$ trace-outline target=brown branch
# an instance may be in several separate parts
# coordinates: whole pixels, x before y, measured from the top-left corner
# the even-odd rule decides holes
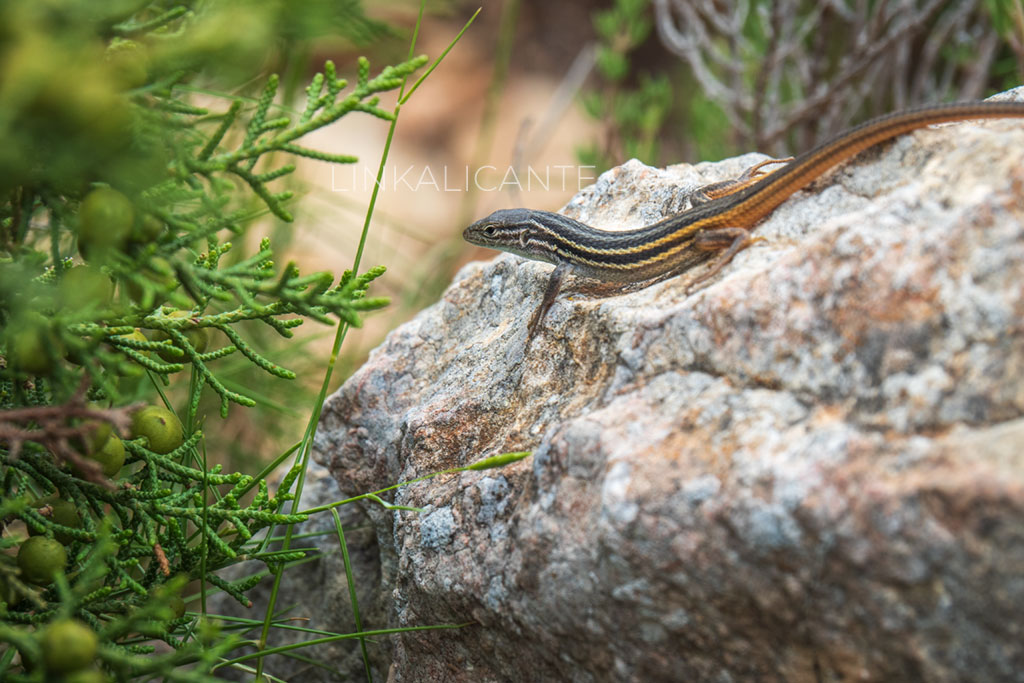
[[[109,489],[114,488],[108,478],[103,475],[100,464],[84,455],[96,430],[104,423],[109,423],[116,432],[127,434],[131,423],[131,415],[140,405],[133,405],[107,409],[88,405],[85,400],[85,383],[66,404],[51,406],[31,406],[0,411],[0,445],[6,448],[10,458],[17,458],[24,443],[29,442],[36,443],[51,453],[58,464],[69,463],[85,479]],[[81,447],[76,449],[72,444],[77,444]]]

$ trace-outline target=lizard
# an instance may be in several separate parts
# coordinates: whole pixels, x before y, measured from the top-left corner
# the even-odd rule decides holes
[[[750,233],[785,200],[837,165],[882,142],[932,124],[964,120],[1017,117],[1024,118],[1024,102],[961,102],[917,107],[871,119],[794,158],[765,161],[753,167],[736,179],[703,187],[691,196],[691,208],[641,228],[619,231],[600,230],[561,214],[524,208],[499,210],[465,228],[463,238],[472,244],[513,253],[526,258],[555,265],[541,303],[528,324],[527,349],[559,292],[568,272],[603,281],[648,285],[690,270],[719,254],[709,269],[690,283],[688,289],[705,282],[718,273],[735,255],[759,239]],[[786,164],[771,172],[762,172],[761,167],[770,163]]]

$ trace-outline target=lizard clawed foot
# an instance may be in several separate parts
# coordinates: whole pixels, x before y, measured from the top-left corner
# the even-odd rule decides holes
[[[527,326],[527,337],[523,348],[524,356],[528,351],[530,346],[550,308],[553,304],[560,290],[564,278],[570,267],[568,263],[561,263],[555,267],[550,276],[541,304],[535,312]]]
[[[723,251],[707,271],[690,282],[686,288],[687,296],[719,273],[741,251],[759,241],[767,241],[765,237],[751,235],[750,231],[744,228],[719,228],[698,233],[693,240],[695,248],[703,250]]]

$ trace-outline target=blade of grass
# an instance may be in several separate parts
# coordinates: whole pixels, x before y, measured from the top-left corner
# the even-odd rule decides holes
[[[430,72],[439,65],[441,61],[455,45],[480,11],[479,8],[425,74],[416,83],[406,96],[404,81],[399,91],[398,102],[393,111],[394,117],[391,123],[385,144],[374,187],[372,191],[361,237],[354,262],[353,272],[357,272],[365,244],[378,193],[382,183],[386,160],[388,156],[398,118],[402,105]],[[425,8],[425,0],[423,0],[410,45],[408,59],[412,59],[415,45]],[[344,337],[344,329],[338,332]]]
[[[480,127],[471,157],[472,168],[481,169],[493,146],[501,96],[504,91],[511,61],[511,56],[515,43],[515,34],[520,6],[520,0],[505,0],[499,22],[500,29],[495,50],[492,75],[484,99]],[[458,225],[468,225],[476,205],[478,190],[476,182],[463,194]]]
[[[226,615],[209,615],[225,624],[224,628],[236,629],[242,632],[251,628],[258,628],[262,626],[262,619],[251,619]],[[285,618],[275,617],[273,624],[274,628],[312,634],[320,636],[334,636],[339,634],[325,630],[293,625],[294,624],[286,623],[294,618]]]
[[[215,667],[214,672],[218,669],[255,658],[262,658],[268,655],[282,653],[292,650],[326,643],[400,633],[435,630],[461,629],[477,622],[466,622],[458,624],[444,624],[410,627],[405,627],[365,631],[346,634],[342,634],[265,649],[225,661]]]
[[[295,494],[291,509],[293,512],[298,508],[304,487],[305,476],[311,454],[312,444],[335,365],[348,328],[348,324],[340,324],[334,342],[322,385],[304,434],[299,459],[301,471],[296,483]],[[402,82],[385,145],[382,153],[378,171],[378,180],[371,195],[357,252],[354,260],[353,273],[357,273],[362,254],[366,241],[376,199],[401,107],[400,103],[406,87],[407,76]],[[279,566],[274,573],[274,580],[261,633],[257,655],[257,677],[262,674],[264,652],[271,654],[270,650],[265,650],[270,627],[270,623],[279,590],[284,568]],[[410,43],[408,59],[413,57],[418,34],[424,15],[426,0],[421,0],[419,12]],[[290,548],[294,527],[289,524],[282,542],[282,549],[286,550]]]
[[[400,98],[399,104],[404,104],[412,95],[420,85],[433,71],[441,62],[460,39],[482,10],[482,7],[477,9],[448,46],[431,65],[427,70],[416,82],[412,87],[407,94]]]
[[[346,580],[348,585],[356,629],[361,632],[363,630],[353,575],[342,523],[336,509],[332,509],[331,513],[333,517],[341,549],[346,576]],[[372,675],[365,638],[361,636],[359,640],[365,669],[368,681],[372,681]]]
[[[322,386],[304,435],[300,454],[301,472],[296,483],[295,496],[292,507],[293,512],[297,509],[304,485],[305,474],[315,432],[341,346],[347,333],[348,325],[342,323],[337,332]],[[405,94],[406,82],[403,80],[382,154],[378,170],[377,181],[372,192],[353,266],[353,272],[358,272],[378,194],[402,104],[408,98]],[[265,650],[270,621],[284,568],[278,568],[276,572],[258,650],[257,676],[262,673],[263,653],[270,654],[274,650]],[[425,0],[421,0],[420,9],[409,47],[409,59],[413,57],[417,38],[425,10]],[[478,10],[430,69],[435,68],[460,38],[479,12]],[[293,527],[288,526],[281,547],[286,550],[291,546]],[[366,664],[368,679],[372,682],[365,646],[363,653]],[[347,550],[342,541],[348,571]],[[421,78],[410,91],[409,96],[423,79]]]
[[[505,466],[530,456],[533,452],[526,451],[505,453],[490,457],[465,466],[447,469],[427,474],[417,478],[395,484],[376,491],[362,494],[339,501],[305,510],[300,514],[311,515],[360,500],[367,499],[373,500],[383,505],[388,509],[411,509],[407,507],[390,505],[381,500],[377,495],[441,475],[469,471],[477,471]]]

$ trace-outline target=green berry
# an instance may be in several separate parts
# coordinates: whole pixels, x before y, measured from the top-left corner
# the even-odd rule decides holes
[[[146,83],[148,64],[147,55],[139,43],[129,40],[117,40],[106,49],[105,60],[116,83],[127,89],[137,88]]]
[[[116,372],[119,376],[126,377],[140,377],[143,373],[143,368],[135,363],[135,362],[125,354],[124,359],[125,362],[118,366]],[[145,342],[150,341],[139,328],[137,328],[131,333],[117,336],[116,338]],[[137,349],[133,350],[149,358],[150,352]]]
[[[63,347],[50,327],[49,321],[42,315],[34,312],[29,312],[18,317],[9,328],[7,334],[7,354],[12,367],[24,373],[37,376],[47,376],[53,369],[56,361],[64,352]]]
[[[82,622],[74,619],[60,619],[48,625],[43,632],[42,645],[45,667],[49,672],[64,674],[86,669],[94,660],[98,649],[98,638],[95,632]]]
[[[94,256],[112,248],[120,249],[131,235],[134,223],[135,210],[131,200],[120,192],[111,188],[101,187],[92,191],[83,199],[79,213],[79,228],[78,235],[80,252],[87,258]]]
[[[119,437],[111,433],[103,445],[103,446],[90,452],[89,458],[98,462],[101,466],[103,474],[108,477],[113,477],[119,472],[123,465],[126,457],[125,449],[123,443]]]
[[[132,333],[121,335],[117,335],[117,338],[122,339],[127,339],[135,341],[145,342],[150,341],[139,328],[135,328]],[[148,351],[143,351],[135,349],[144,355],[148,357],[149,353]]]
[[[187,328],[181,331],[189,343],[197,353],[204,353],[209,345],[210,333],[208,328]],[[157,351],[158,355],[166,362],[171,363],[189,362],[188,356],[177,356],[168,351]],[[152,334],[153,341],[165,341],[170,339],[170,335],[162,330],[157,330]],[[166,317],[173,318],[186,318],[191,317],[191,313],[187,311],[174,311]]]
[[[163,221],[151,214],[146,214],[136,225],[132,235],[132,241],[145,244],[155,241],[163,232],[165,227]]]
[[[175,596],[170,599],[168,605],[172,612],[175,619],[181,618],[185,614],[186,608],[184,600],[181,597]]]
[[[150,311],[167,299],[167,292],[174,290],[179,284],[172,264],[164,258],[155,256],[142,269],[140,274],[151,283],[153,287],[145,288],[134,280],[125,280],[122,285],[122,290],[133,303]]]
[[[64,356],[67,361],[76,365],[82,365],[86,362],[87,358],[86,352],[95,346],[91,339],[84,338],[72,338],[65,350]]]
[[[180,593],[188,583],[188,576],[180,573],[171,578],[170,582],[166,584],[168,588],[176,590],[176,594],[172,598],[168,604],[171,609],[175,619],[180,618],[186,613],[186,602],[181,598]]]
[[[65,675],[62,679],[63,683],[109,683],[109,678],[102,671],[95,669],[84,669]]]
[[[15,368],[31,375],[46,375],[53,369],[53,361],[47,349],[47,336],[44,331],[37,327],[14,331],[9,340],[9,356]]]
[[[109,308],[113,295],[113,284],[109,277],[96,267],[83,265],[74,267],[65,272],[59,286],[61,301],[65,309],[75,313],[78,309],[91,308]]]
[[[74,503],[61,499],[59,499],[50,503],[52,509],[51,518],[55,523],[72,528],[80,528],[82,523]]]
[[[150,451],[162,454],[166,454],[181,446],[184,440],[184,432],[181,422],[174,413],[160,406],[149,406],[140,410],[133,415],[132,424],[133,438],[147,437]]]
[[[63,545],[54,539],[43,536],[33,536],[22,543],[17,554],[17,562],[25,580],[31,583],[44,586],[52,583],[56,574],[64,570],[67,560],[67,555]]]
[[[178,594],[180,591],[180,586],[184,586],[184,582],[178,581],[171,581],[175,585],[169,584],[162,584],[155,586],[151,590],[151,594],[158,598],[163,598],[167,600],[167,605],[170,610],[173,620],[183,616],[186,610],[185,602]]]
[[[50,506],[51,510],[49,517],[55,523],[72,528],[82,528],[82,522],[74,503],[53,496],[36,501],[35,506],[39,508]],[[60,544],[67,545],[73,542],[74,538],[65,533],[57,532],[53,535]],[[32,537],[40,534],[30,527],[29,532]]]
[[[186,338],[193,347],[197,353],[201,354],[205,352],[209,345],[210,336],[210,332],[209,328],[194,328],[185,331]]]
[[[113,429],[110,423],[102,421],[95,424],[95,426],[89,434],[88,441],[88,452],[92,452],[101,448],[113,433]]]

